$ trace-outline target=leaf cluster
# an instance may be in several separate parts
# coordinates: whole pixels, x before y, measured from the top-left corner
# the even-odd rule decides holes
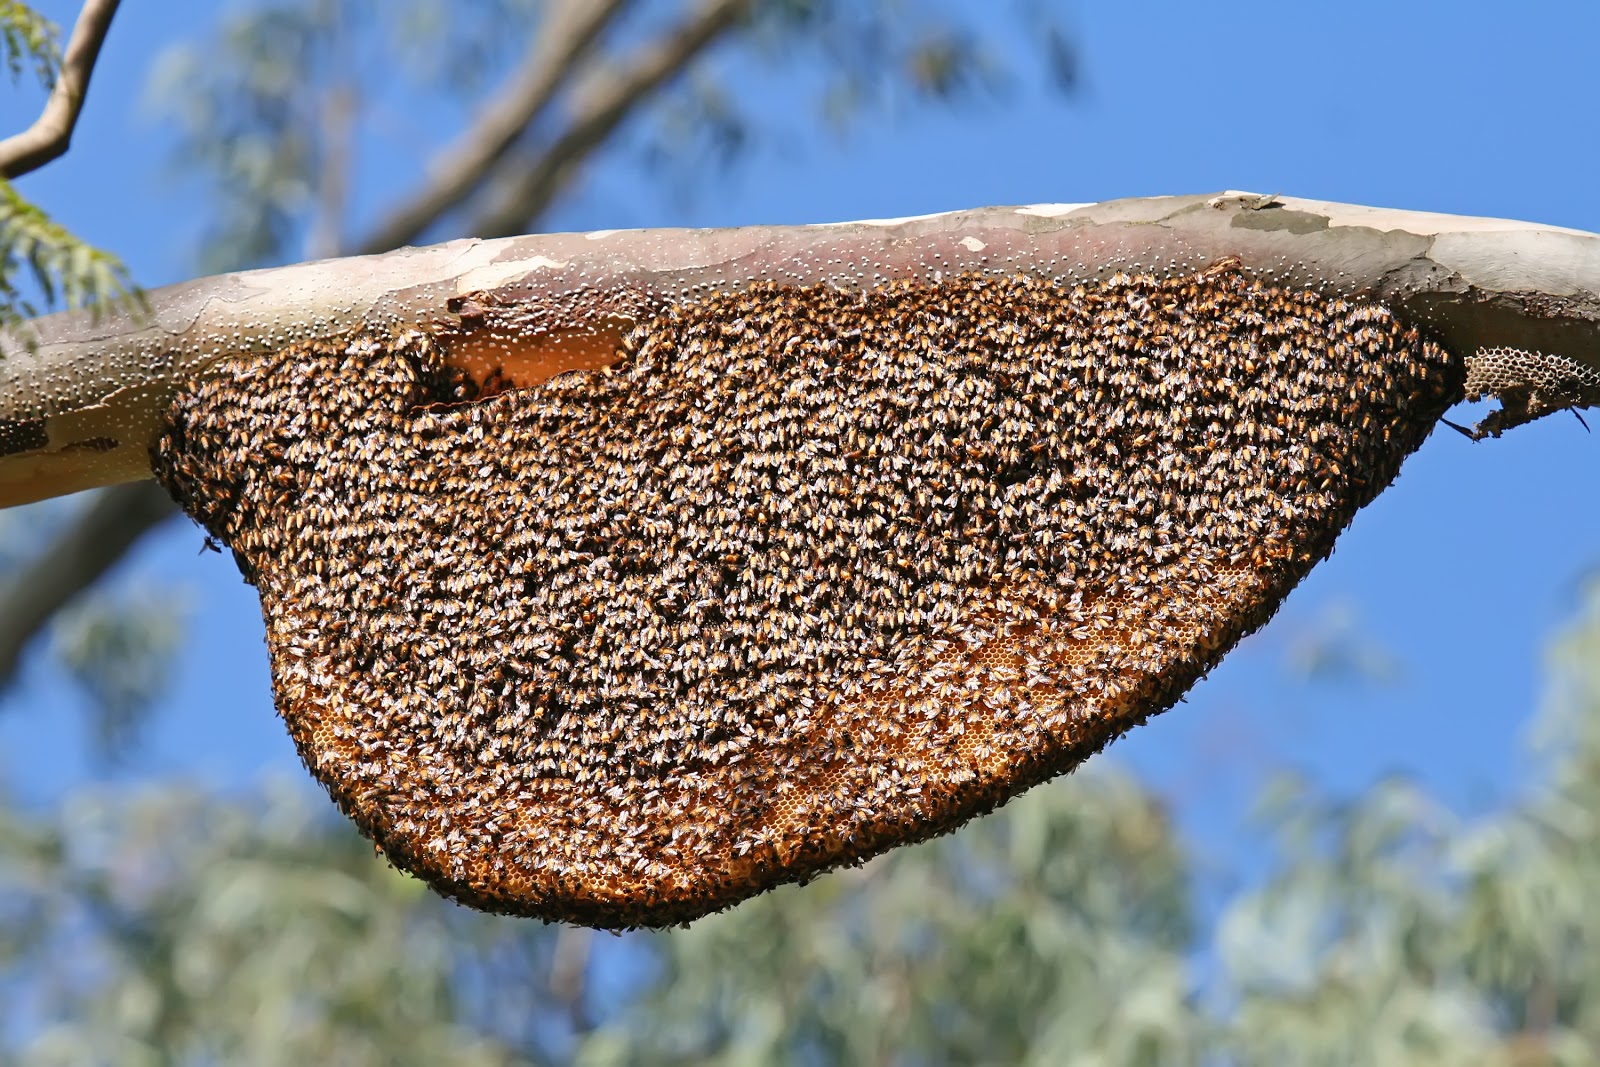
[[[48,88],[53,85],[60,69],[61,57],[58,26],[18,0],[0,0],[0,56],[15,82],[26,69],[31,69],[43,87]]]
[[[21,195],[10,182],[0,179],[0,326],[12,326],[58,305],[69,309],[99,305],[114,301],[138,301],[130,276],[118,258],[81,240]]]

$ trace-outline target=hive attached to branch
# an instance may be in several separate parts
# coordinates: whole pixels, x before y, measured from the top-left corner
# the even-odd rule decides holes
[[[1376,304],[1263,282],[1228,261],[1198,274],[1121,274],[1077,284],[1027,276],[951,275],[858,288],[764,283],[665,304],[627,336],[615,365],[500,392],[458,371],[425,333],[363,334],[213,367],[174,402],[154,456],[159,476],[191,514],[231,547],[262,598],[278,705],[310,770],[393,862],[471,906],[610,927],[675,923],[953,827],[1080,761],[1175,700],[1237,640],[1263,623],[1462,392],[1463,367]]]

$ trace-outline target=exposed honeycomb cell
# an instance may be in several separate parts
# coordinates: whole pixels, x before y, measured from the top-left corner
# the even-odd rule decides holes
[[[1468,399],[1476,400],[1492,396],[1501,401],[1501,408],[1490,413],[1470,435],[1474,437],[1499,436],[1505,430],[1560,410],[1600,404],[1600,373],[1565,356],[1505,347],[1480,348],[1467,358],[1464,389]]]
[[[1173,278],[1124,274],[1086,284],[969,275],[860,290],[762,284],[670,305],[626,337],[618,364],[487,396],[425,334],[364,335],[231,362],[182,391],[154,453],[158,475],[191,514],[228,545],[261,593],[278,706],[310,770],[392,861],[471,906],[616,928],[684,921],[786,882],[947,830],[1075,764],[1173,702],[1241,636],[1261,625],[1462,391],[1460,363],[1374,305],[1266,284],[1229,266]]]

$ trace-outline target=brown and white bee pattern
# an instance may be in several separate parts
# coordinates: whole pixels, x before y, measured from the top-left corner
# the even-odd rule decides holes
[[[182,390],[153,453],[157,475],[194,518],[234,551],[261,594],[277,705],[309,769],[389,860],[472,907],[613,928],[682,923],[761,891],[948,830],[1076,764],[1175,701],[1240,638],[1263,624],[1463,390],[1461,362],[1377,305],[1270,283],[1227,261],[1199,274],[1120,273],[1093,282],[972,274],[846,287],[765,283],[668,302],[626,336],[616,364],[519,388],[479,388],[423,332],[368,333],[231,361]]]

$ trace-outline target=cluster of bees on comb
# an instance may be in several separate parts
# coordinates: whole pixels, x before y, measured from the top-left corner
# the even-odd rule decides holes
[[[978,273],[857,288],[765,283],[669,303],[627,335],[614,365],[497,393],[468,380],[425,333],[364,334],[226,362],[184,387],[152,452],[158,476],[190,514],[230,547],[262,599],[277,704],[310,770],[391,861],[472,907],[613,928],[681,923],[757,893],[948,830],[1076,764],[1177,699],[1241,637],[1261,625],[1462,392],[1461,363],[1376,304],[1268,283],[1229,261],[1199,274],[1119,274],[1078,282]]]

